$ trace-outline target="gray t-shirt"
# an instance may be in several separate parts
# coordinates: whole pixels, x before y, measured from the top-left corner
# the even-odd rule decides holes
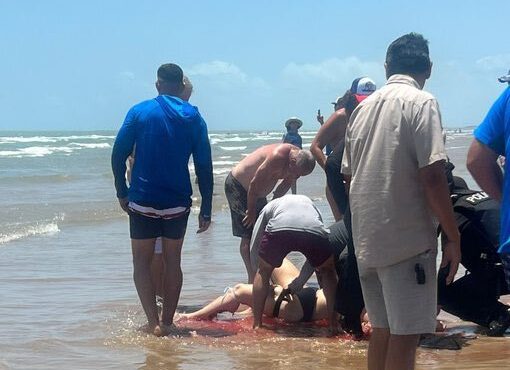
[[[342,163],[342,173],[351,176],[349,200],[351,208],[353,237],[358,263],[366,267],[378,267],[391,265],[437,247],[437,239],[433,218],[428,206],[423,188],[418,176],[419,169],[446,158],[440,114],[437,102],[432,95],[421,90],[415,80],[406,75],[393,75],[388,80],[386,85],[363,101],[352,114],[346,133],[344,157]]]
[[[290,194],[273,200],[266,205],[261,212],[254,226],[250,247],[251,253],[252,266],[256,268],[257,264],[259,245],[264,232],[291,231],[297,231],[310,233],[327,238],[329,233],[329,229],[325,227],[320,212],[313,203],[311,199],[303,195],[294,195]]]

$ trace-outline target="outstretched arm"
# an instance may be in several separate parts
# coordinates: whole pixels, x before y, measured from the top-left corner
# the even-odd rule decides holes
[[[298,276],[289,284],[288,283],[288,287],[291,291],[291,293],[294,293],[301,290],[306,283],[314,272],[315,270],[308,260],[306,260],[301,269]]]
[[[273,192],[273,199],[275,199],[281,197],[286,194],[291,187],[293,183],[293,182],[297,179],[288,177],[288,178],[283,179]]]

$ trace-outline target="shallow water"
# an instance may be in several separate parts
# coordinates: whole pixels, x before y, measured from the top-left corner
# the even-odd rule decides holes
[[[260,369],[307,369],[312,368],[365,369],[367,341],[358,342],[342,338],[327,338],[324,328],[302,324],[295,326],[277,325],[273,331],[254,334],[250,330],[250,319],[232,321],[229,314],[221,316],[227,321],[214,323],[180,322],[180,326],[190,329],[180,337],[157,338],[140,333],[136,329],[144,323],[144,317],[133,285],[127,219],[119,210],[115,202],[112,181],[108,171],[109,148],[100,145],[67,153],[63,150],[40,157],[2,157],[2,151],[7,151],[0,139],[0,369]],[[230,234],[230,218],[224,207],[222,189],[217,187],[217,193],[213,225],[207,233],[196,235],[196,213],[191,216],[183,250],[184,284],[180,302],[180,311],[201,305],[222,293],[225,287],[246,280],[238,250],[238,241]],[[497,339],[481,336],[459,351],[419,349],[418,369],[482,369],[509,368],[510,349],[508,338]],[[323,180],[321,171],[315,171],[313,175],[299,181],[297,189],[314,197],[328,224],[333,220],[322,196]],[[247,134],[243,136],[213,136],[223,147],[248,146],[268,142],[269,134]],[[458,166],[457,173],[466,174],[463,162],[470,137],[458,135],[449,138],[450,156]],[[460,322],[452,316],[444,315],[453,330],[477,331],[475,326]],[[45,134],[37,139],[62,141],[61,136]],[[105,142],[111,144],[111,138],[101,139],[96,137],[88,140],[100,144]],[[216,152],[214,160],[225,160],[225,150]],[[70,141],[79,142],[75,135],[66,134]],[[244,141],[220,142],[241,137]],[[34,145],[27,137],[22,145]],[[221,185],[221,177],[216,177],[216,183]]]

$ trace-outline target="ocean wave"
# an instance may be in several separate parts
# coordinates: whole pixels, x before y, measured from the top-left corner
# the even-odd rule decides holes
[[[75,142],[68,144],[71,145],[76,146],[82,148],[92,149],[101,148],[111,148],[111,145],[108,143],[76,143]]]
[[[68,144],[67,146],[33,146],[24,148],[20,148],[15,150],[8,150],[0,151],[0,157],[13,157],[17,158],[30,157],[42,157],[58,153],[70,154],[78,150],[87,149],[103,149],[112,147],[109,143],[77,143],[73,142]]]
[[[0,156],[7,157],[15,157],[19,158],[26,157],[42,157],[56,153],[69,153],[73,152],[74,148],[64,147],[52,147],[32,146],[34,147],[21,148],[16,150],[6,151],[0,151]]]
[[[51,223],[40,224],[29,226],[21,230],[14,231],[6,234],[0,232],[0,244],[4,244],[13,241],[28,237],[45,234],[54,234],[60,231],[56,222],[49,222]]]
[[[236,136],[232,137],[228,137],[216,138],[217,137],[210,138],[210,141],[211,145],[212,145],[225,142],[241,142],[248,141],[252,138],[248,137],[243,137]]]
[[[81,135],[59,136],[6,136],[0,137],[0,144],[26,143],[54,143],[60,141],[83,140],[111,140],[115,138],[115,136],[107,135],[101,135],[93,134],[91,135]]]
[[[230,147],[228,147],[220,146],[221,149],[227,151],[234,151],[243,150],[247,148],[247,146]]]
[[[228,161],[222,160],[224,161],[213,161],[213,165],[216,166],[229,165],[233,165],[238,163],[238,161]]]
[[[66,174],[53,174],[37,175],[32,175],[10,176],[5,176],[1,179],[0,183],[6,183],[4,182],[13,183],[19,183],[23,184],[30,183],[35,183],[39,184],[44,183],[63,183],[73,181],[77,179],[77,177]],[[107,176],[112,176],[109,172]]]
[[[213,173],[216,175],[221,175],[227,173],[228,173],[233,169],[230,167],[226,168],[213,169]]]

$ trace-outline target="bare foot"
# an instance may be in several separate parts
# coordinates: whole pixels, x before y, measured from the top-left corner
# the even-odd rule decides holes
[[[149,334],[155,334],[156,328],[160,327],[157,325],[152,325],[148,323],[144,325],[143,325],[138,328],[139,331]]]
[[[440,320],[436,320],[436,332],[444,332],[446,330],[447,326],[444,322]]]
[[[165,337],[173,333],[173,334],[177,334],[177,327],[173,324],[168,325],[161,323],[159,325],[154,328],[154,335],[158,337]]]

